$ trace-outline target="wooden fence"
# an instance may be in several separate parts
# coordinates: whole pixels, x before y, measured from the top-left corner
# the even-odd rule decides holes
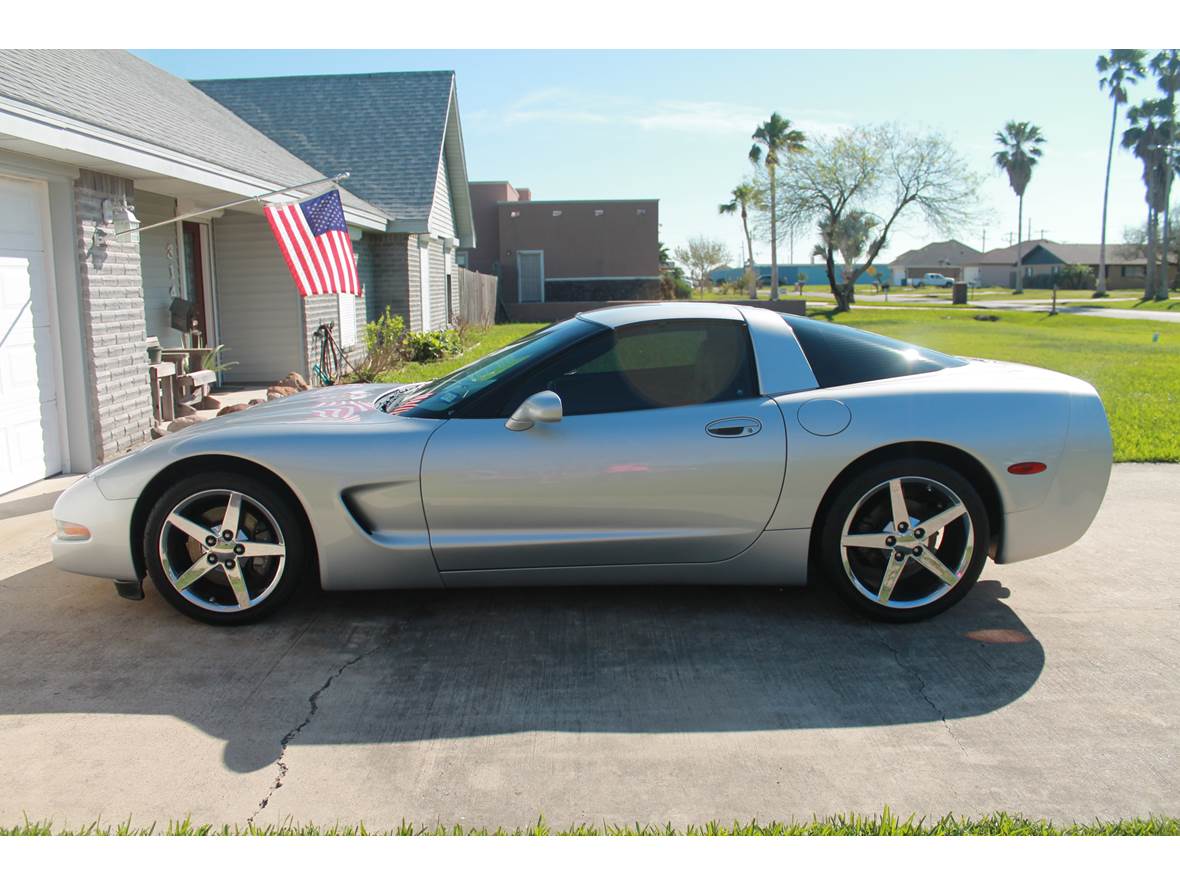
[[[453,308],[457,319],[468,324],[478,326],[489,326],[495,323],[498,279],[493,276],[476,272],[464,268],[456,267],[452,269],[452,281],[456,289],[457,297]]]

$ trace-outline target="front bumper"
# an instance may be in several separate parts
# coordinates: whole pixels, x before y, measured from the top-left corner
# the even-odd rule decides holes
[[[120,581],[139,581],[131,547],[130,530],[135,499],[111,500],[103,495],[94,479],[86,475],[60,494],[53,510],[55,520],[83,525],[90,531],[90,537],[84,540],[66,540],[56,536],[50,541],[54,565],[65,571]]]

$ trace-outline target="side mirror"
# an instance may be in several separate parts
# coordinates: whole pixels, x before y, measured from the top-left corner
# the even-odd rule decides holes
[[[561,421],[563,414],[563,409],[560,397],[554,392],[546,390],[537,393],[526,399],[514,412],[505,425],[507,429],[514,431],[523,431],[532,428],[537,422],[552,423]]]

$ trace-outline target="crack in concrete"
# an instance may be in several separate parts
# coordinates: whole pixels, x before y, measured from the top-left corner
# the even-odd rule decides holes
[[[252,824],[256,816],[266,808],[277,790],[281,788],[290,768],[284,760],[289,744],[312,722],[319,710],[319,698],[345,671],[357,664],[378,650],[377,646],[354,657],[343,664],[315,691],[308,698],[308,714],[299,724],[285,734],[280,741],[280,752],[275,761],[278,771],[275,779],[271,787],[256,809],[246,821],[247,826]]]
[[[896,663],[906,674],[912,677],[918,694],[926,703],[936,715],[946,731],[964,755],[968,755],[967,750],[953,730],[945,713],[933,700],[928,693],[926,680],[918,670],[903,661],[900,650],[889,641],[886,634],[879,628],[873,628],[883,645],[892,653]]]

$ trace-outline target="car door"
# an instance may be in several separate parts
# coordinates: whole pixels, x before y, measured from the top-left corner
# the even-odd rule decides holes
[[[422,460],[422,493],[434,556],[442,571],[719,561],[740,553],[758,537],[776,505],[783,481],[786,452],[785,428],[777,405],[759,393],[748,331],[742,322],[718,320],[670,320],[608,329],[512,384],[492,416],[452,418],[431,437]],[[524,431],[508,430],[504,420],[527,396],[548,389],[562,397],[564,416],[557,423],[539,423]]]

